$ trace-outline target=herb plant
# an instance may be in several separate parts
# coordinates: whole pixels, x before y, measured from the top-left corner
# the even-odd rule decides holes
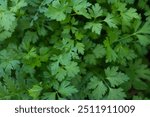
[[[29,99],[52,100],[59,99],[77,99],[82,100],[89,99],[99,100],[104,99],[113,100],[130,99],[150,99],[150,72],[148,55],[150,42],[150,4],[149,0],[0,0],[0,99],[22,99],[20,100]]]

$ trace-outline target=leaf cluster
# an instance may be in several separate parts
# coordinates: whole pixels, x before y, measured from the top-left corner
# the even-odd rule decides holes
[[[93,99],[97,100],[106,99],[110,100],[115,99],[150,99],[150,61],[146,55],[148,55],[150,44],[150,7],[147,0],[84,0],[0,0],[0,99],[43,99],[47,100],[64,99]]]

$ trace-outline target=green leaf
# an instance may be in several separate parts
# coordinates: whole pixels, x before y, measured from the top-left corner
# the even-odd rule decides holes
[[[149,87],[148,86],[145,81],[144,83],[141,79],[137,79],[137,78],[133,81],[133,85],[134,89],[141,90],[145,90]]]
[[[51,92],[49,93],[45,93],[43,94],[43,98],[41,99],[50,100],[55,100],[56,98],[56,92]]]
[[[87,12],[87,8],[91,5],[88,1],[87,3],[87,0],[72,0],[73,4],[73,10],[74,10],[76,14],[81,15],[82,15],[87,18],[90,19],[91,18],[89,13]]]
[[[16,5],[15,4],[12,8],[11,6],[11,10],[12,12],[16,12],[21,8],[27,6],[27,2],[26,4],[25,0],[17,1],[19,0],[15,1],[17,2]]]
[[[14,57],[13,59],[12,55],[16,56],[14,55],[16,54],[11,51],[9,52],[5,51],[7,50],[3,50],[1,51],[0,52],[0,60],[1,58],[0,68],[2,68],[6,73],[10,75],[11,74],[11,70],[14,70],[19,68],[20,63],[21,62]]]
[[[32,88],[28,90],[29,94],[33,99],[37,99],[41,92],[43,88],[41,86],[37,85],[33,85],[33,87]]]
[[[125,98],[126,96],[126,94],[124,93],[122,88],[115,89],[111,88],[109,88],[109,93],[106,99],[109,100],[121,100]]]
[[[115,61],[117,60],[118,56],[114,50],[110,47],[109,46],[106,50],[106,58],[107,56],[106,62],[110,62]]]
[[[93,32],[94,32],[99,35],[101,34],[102,26],[102,24],[98,22],[87,22],[85,26],[84,25],[84,29],[91,29],[92,31]]]
[[[12,36],[10,35],[13,34],[9,31],[2,31],[4,32],[0,32],[0,41],[3,41],[8,38]]]
[[[142,35],[138,35],[140,34],[136,35],[139,41],[139,42],[142,46],[146,46],[150,44],[150,36]]]
[[[107,14],[106,18],[103,20],[106,22],[110,28],[117,28],[117,24],[115,20],[113,15],[111,14]]]
[[[127,70],[129,75],[130,75],[134,78],[140,78],[145,79],[150,81],[150,68],[149,70],[148,65],[144,64],[143,64],[141,59],[136,60],[134,63],[130,63],[129,69]]]
[[[61,80],[65,79],[66,75],[67,75],[67,71],[61,67],[59,67],[58,72],[57,71],[56,77],[58,80],[59,81],[63,81]]]
[[[25,34],[24,38],[23,39],[27,41],[35,43],[36,41],[37,43],[38,37],[36,32],[27,31]]]
[[[87,0],[72,0],[73,4],[73,7],[75,11],[79,11],[83,8],[86,8],[90,6],[91,5],[88,1],[87,3]]]
[[[101,58],[105,56],[106,52],[106,51],[103,45],[97,44],[93,51],[93,52],[96,57],[97,58]]]
[[[119,43],[117,47],[116,45],[115,52],[117,53],[118,57],[120,60],[119,62],[124,62],[122,61],[127,62],[126,60],[132,60],[137,57],[136,56],[136,55],[134,51],[133,50],[126,47],[120,44]],[[125,64],[126,64],[126,63],[125,62]]]
[[[3,63],[3,65],[6,65],[5,68],[6,71],[11,71],[9,70],[17,69],[20,63],[20,61],[16,60],[9,60],[11,61],[7,61],[7,63]]]
[[[120,85],[125,82],[129,80],[129,77],[123,73],[119,72],[118,71],[118,67],[111,67],[113,68],[109,68],[105,69],[106,79],[110,82],[111,86],[111,87],[115,87]]]
[[[48,67],[49,71],[53,74],[51,75],[55,75],[58,71],[59,67],[59,62],[55,62],[51,63]]]
[[[86,57],[84,58],[86,63],[89,64],[95,65],[96,63],[96,57],[92,54],[88,54],[84,56]]]
[[[8,96],[9,98],[8,94],[9,96],[9,93],[5,85],[4,87],[0,81],[0,99],[8,99],[6,97]]]
[[[48,47],[41,47],[39,51],[40,55],[40,59],[43,63],[44,62],[48,61],[49,55],[49,51]]]
[[[148,21],[135,33],[140,34],[142,33],[143,34],[150,34],[150,21]]]
[[[82,54],[83,56],[84,52],[84,47],[85,47],[83,43],[77,42],[76,47],[78,51],[78,53]]]
[[[68,5],[68,4],[69,3],[64,0],[63,1],[62,3],[60,0],[56,0],[51,3],[53,4],[50,4],[46,12],[45,11],[45,16],[47,16],[47,17],[57,21],[60,21],[65,20],[66,16],[66,13],[70,12],[70,9]]]
[[[102,81],[99,81],[97,77],[92,77],[89,83],[88,84],[88,89],[92,90],[92,92],[93,93],[89,94],[92,98],[93,99],[102,99],[105,94],[106,94],[107,90],[107,88]]]
[[[73,86],[71,86],[69,81],[63,81],[60,86],[58,90],[59,93],[64,96],[73,96],[71,95],[78,92],[78,90]]]
[[[15,84],[16,83],[14,79],[12,77],[4,76],[4,81],[5,85],[9,91],[9,93],[11,93],[15,91],[16,92],[17,92],[17,88]]]
[[[132,8],[131,8],[127,10],[126,11],[121,13],[121,18],[122,16],[123,23],[129,25],[131,21],[131,20],[135,18],[136,19],[140,19],[140,18],[137,12],[136,13],[136,9]]]
[[[95,5],[92,5],[92,9],[89,9],[90,16],[94,18],[98,18],[98,17],[102,16],[103,11],[97,2]]]
[[[138,65],[138,69],[135,70],[136,73],[139,78],[150,80],[150,70],[147,65],[141,63],[141,61],[136,61],[135,65],[136,64],[137,67]]]
[[[82,33],[78,32],[76,32],[75,35],[76,39],[81,40],[82,40],[82,39],[84,36]]]
[[[108,63],[109,62],[113,62],[111,61],[115,62],[118,57],[117,53],[113,50],[110,44],[111,44],[109,40],[108,41],[108,37],[104,42],[104,45],[106,49],[106,62]]]
[[[24,55],[24,58],[27,59],[33,58],[37,56],[36,52],[36,48],[34,47],[32,47],[29,52]]]
[[[70,62],[69,64],[65,66],[66,72],[67,70],[67,75],[70,77],[76,77],[74,76],[78,74],[80,70],[79,71],[79,67],[78,67],[76,62]]]
[[[59,62],[63,65],[68,65],[71,61],[71,57],[73,57],[69,54],[71,53],[65,53],[59,56]]]
[[[9,11],[5,11],[7,12],[2,12],[0,15],[0,26],[1,26],[5,29],[3,30],[8,30],[6,31],[11,30],[13,24],[16,19],[15,16],[15,14]]]
[[[8,1],[6,0],[1,0],[0,3],[0,7],[3,7],[5,10],[7,7]]]

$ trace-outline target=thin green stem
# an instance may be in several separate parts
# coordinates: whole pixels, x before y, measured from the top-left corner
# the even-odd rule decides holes
[[[125,37],[119,39],[113,42],[114,43],[119,42],[126,39],[131,37],[137,34],[135,33],[137,32],[133,33]]]

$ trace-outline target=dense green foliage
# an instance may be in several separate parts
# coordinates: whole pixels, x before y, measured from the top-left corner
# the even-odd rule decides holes
[[[150,42],[150,4],[148,0],[0,0],[0,99],[99,99],[150,99],[150,74],[149,61],[146,55],[148,54]]]

